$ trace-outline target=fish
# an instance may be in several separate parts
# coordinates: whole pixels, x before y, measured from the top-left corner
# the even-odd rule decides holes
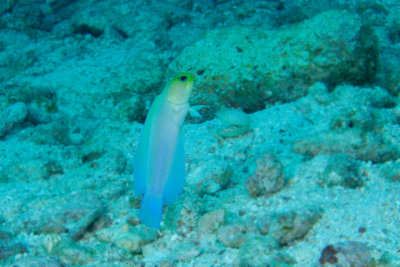
[[[150,228],[157,230],[159,228],[161,221],[163,205],[168,205],[176,201],[183,187],[185,179],[185,159],[183,143],[181,133],[181,128],[188,113],[196,117],[201,117],[197,110],[203,107],[202,105],[190,107],[189,101],[196,77],[192,73],[186,72],[181,72],[176,75],[165,87],[160,95],[155,98],[148,112],[142,132],[141,137],[134,156],[134,170],[133,187],[134,193],[138,198],[142,198],[141,206],[139,212],[139,220]]]

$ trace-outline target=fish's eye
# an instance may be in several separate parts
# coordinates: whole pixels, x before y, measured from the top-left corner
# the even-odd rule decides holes
[[[187,80],[187,76],[185,75],[181,75],[183,76],[179,76],[179,80],[182,81],[186,81]]]

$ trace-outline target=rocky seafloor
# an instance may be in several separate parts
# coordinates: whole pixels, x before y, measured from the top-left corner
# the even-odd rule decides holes
[[[396,266],[400,266],[400,89],[400,5],[395,1],[198,1],[119,1],[28,0],[0,2],[0,266]],[[192,71],[197,77],[190,104],[209,106],[201,111],[202,119],[188,117],[182,129],[185,151],[187,176],[183,191],[177,201],[164,209],[161,226],[158,231],[150,230],[137,219],[140,202],[132,193],[133,158],[150,104],[169,79],[178,71]]]

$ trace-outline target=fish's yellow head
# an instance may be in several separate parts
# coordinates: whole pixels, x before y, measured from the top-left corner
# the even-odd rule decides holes
[[[170,103],[178,105],[186,104],[189,100],[194,83],[195,79],[195,77],[192,73],[184,72],[180,72],[171,80],[167,86],[167,99]]]

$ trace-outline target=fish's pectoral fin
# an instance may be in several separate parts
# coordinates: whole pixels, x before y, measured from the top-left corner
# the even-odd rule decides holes
[[[185,164],[184,149],[182,139],[179,135],[177,145],[174,156],[168,178],[164,187],[163,200],[165,205],[168,205],[174,202],[178,198],[179,194],[182,190],[185,179]]]
[[[197,106],[192,106],[189,111],[191,117],[197,117],[202,119],[202,117],[200,113],[197,111],[203,108],[209,108],[208,106],[204,105],[195,105]]]

